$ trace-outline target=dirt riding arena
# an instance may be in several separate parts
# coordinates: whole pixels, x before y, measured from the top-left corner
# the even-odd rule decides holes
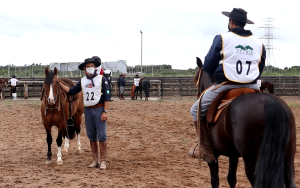
[[[8,100],[0,101],[0,122],[1,126],[0,137],[1,141],[0,148],[0,187],[131,187],[210,187],[210,176],[207,164],[203,162],[200,169],[197,159],[190,158],[186,153],[196,144],[196,133],[190,113],[190,108],[196,97],[189,97],[182,100],[176,98],[160,100],[143,101],[121,100],[115,99],[111,104],[107,129],[108,137],[108,170],[102,171],[98,168],[91,169],[86,167],[91,163],[92,159],[89,143],[86,135],[84,121],[81,125],[82,129],[81,135],[82,153],[76,153],[76,139],[70,142],[70,149],[68,154],[63,153],[63,165],[59,167],[56,163],[57,146],[55,141],[57,133],[56,127],[52,129],[53,140],[52,149],[52,164],[45,165],[47,151],[46,134],[41,122],[40,103],[39,99],[19,100]],[[295,179],[296,185],[300,188],[300,102],[299,98],[284,97],[292,109],[295,115],[297,123],[297,153],[295,159],[296,174]],[[220,156],[220,187],[229,187],[226,179],[228,168],[228,159]],[[240,160],[237,176],[237,188],[251,187],[245,175],[243,165]]]

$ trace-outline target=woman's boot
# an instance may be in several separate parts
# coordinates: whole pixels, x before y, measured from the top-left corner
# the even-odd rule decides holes
[[[101,159],[100,168],[101,170],[105,170],[106,168],[106,163],[107,147],[107,142],[105,141],[103,142],[99,142],[100,148],[100,159],[101,157],[100,161]]]
[[[90,144],[93,157],[93,161],[91,165],[87,166],[90,168],[96,167],[94,168],[96,168],[100,166],[99,156],[98,151],[98,146],[97,141],[90,141]]]

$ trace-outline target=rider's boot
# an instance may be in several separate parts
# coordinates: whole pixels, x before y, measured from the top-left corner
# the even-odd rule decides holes
[[[120,100],[125,100],[125,97],[124,99],[123,94],[121,94]]]
[[[90,141],[90,144],[93,157],[93,161],[91,165],[87,166],[90,168],[96,167],[94,168],[96,168],[100,166],[99,156],[98,151],[98,146],[97,141]]]
[[[101,161],[100,166],[100,170],[105,170],[106,168],[106,163],[107,147],[107,142],[105,141],[103,142],[99,142],[100,148],[100,155]]]
[[[197,125],[197,121],[194,121],[194,125],[197,133],[197,143],[195,147],[191,150],[190,150],[188,154],[193,158],[199,158],[199,150],[198,148],[200,147],[197,147],[199,143],[199,132],[198,128],[199,129]]]
[[[213,163],[216,162],[216,158],[215,157],[213,148],[210,140],[210,136],[208,132],[206,117],[202,118],[201,117],[200,124],[200,158],[209,163]]]

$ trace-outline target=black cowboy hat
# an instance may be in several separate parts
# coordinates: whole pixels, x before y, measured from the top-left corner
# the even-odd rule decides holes
[[[97,56],[93,56],[92,59],[94,59],[95,62],[100,62],[101,65],[101,59]]]
[[[247,12],[244,10],[240,8],[234,8],[231,12],[227,12],[223,11],[222,14],[228,17],[241,22],[249,24],[254,24],[254,22],[251,22],[253,21],[247,19]]]
[[[99,57],[95,56],[92,57],[92,58],[88,58],[84,60],[84,62],[79,65],[78,68],[78,69],[83,70],[85,69],[83,69],[87,63],[94,63],[95,67],[99,67],[101,64],[101,59]],[[96,57],[98,58],[93,58],[95,57]]]

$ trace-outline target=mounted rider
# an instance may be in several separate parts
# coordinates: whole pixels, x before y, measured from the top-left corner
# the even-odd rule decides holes
[[[264,45],[254,36],[250,30],[245,30],[244,27],[246,24],[254,24],[253,22],[247,19],[247,12],[240,8],[235,8],[230,12],[222,12],[222,14],[230,18],[228,26],[229,32],[215,36],[213,43],[208,53],[205,58],[203,69],[205,71],[209,74],[214,76],[216,82],[209,88],[205,91],[201,98],[196,101],[191,108],[191,112],[197,132],[197,113],[199,102],[201,102],[200,111],[200,142],[201,146],[200,157],[206,162],[211,163],[215,161],[214,151],[211,145],[209,134],[207,128],[206,114],[209,107],[212,102],[218,95],[222,91],[235,88],[249,88],[259,90],[257,83],[257,80],[261,75],[265,65],[266,53]],[[200,155],[199,153],[195,153],[194,156]]]

